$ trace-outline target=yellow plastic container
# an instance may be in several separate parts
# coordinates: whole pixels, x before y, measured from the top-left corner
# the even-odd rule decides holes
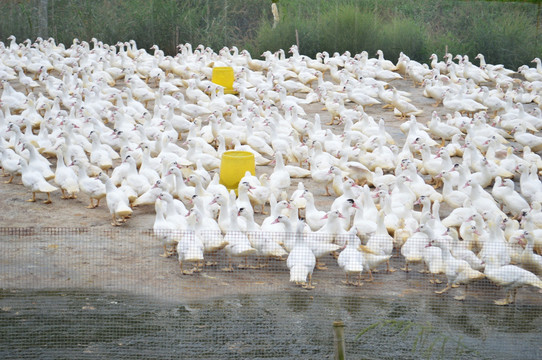
[[[253,175],[255,175],[255,159],[253,153],[245,151],[227,151],[223,153],[221,160],[219,183],[226,187],[228,191],[233,190],[237,193],[239,182],[248,170]]]
[[[232,67],[214,67],[212,74],[212,82],[216,84],[220,85],[224,87],[224,94],[236,94],[237,92],[233,89],[234,77],[234,72]]]

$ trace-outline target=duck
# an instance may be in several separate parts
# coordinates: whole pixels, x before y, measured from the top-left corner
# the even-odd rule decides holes
[[[464,188],[471,187],[470,199],[472,205],[479,213],[483,213],[485,211],[491,211],[495,214],[499,215],[503,218],[507,216],[503,213],[493,197],[482,188],[482,186],[471,179],[470,179],[465,183]]]
[[[225,271],[233,271],[231,260],[232,257],[245,257],[245,264],[239,264],[237,268],[248,268],[248,256],[258,253],[256,249],[252,246],[246,234],[241,229],[238,222],[238,209],[234,206],[230,209],[229,220],[229,227],[226,232],[224,239],[227,243],[224,249],[228,257],[228,267],[221,270]]]
[[[48,183],[46,179],[43,175],[40,169],[36,168],[32,163],[27,163],[24,158],[20,158],[18,164],[21,168],[21,179],[24,186],[29,189],[32,193],[32,198],[27,201],[32,202],[36,202],[36,193],[47,193],[47,200],[43,201],[46,205],[52,203],[50,195],[51,192],[58,190],[58,188]]]
[[[408,237],[403,244],[400,249],[401,254],[404,258],[405,262],[405,266],[401,270],[409,273],[409,264],[418,263],[422,262],[423,258],[423,251],[424,247],[428,244],[429,239],[425,233],[418,231],[416,231]]]
[[[448,242],[451,254],[456,258],[466,261],[472,269],[479,271],[483,271],[485,264],[469,247],[465,240],[460,238],[458,233],[456,229],[452,228],[448,228],[442,236],[443,238],[450,237]]]
[[[487,264],[489,258],[492,258],[494,262],[497,261],[500,266],[503,266],[511,263],[510,247],[504,235],[504,231],[500,227],[502,220],[502,216],[494,214],[492,219],[487,221],[488,233],[487,239],[483,242],[482,247],[478,255],[479,258]]]
[[[92,146],[92,150],[90,154],[90,162],[95,165],[101,168],[102,170],[107,171],[113,167],[113,161],[120,158],[119,154],[112,148],[106,144],[102,144],[99,135],[96,131],[92,131],[89,133],[89,137],[91,140]]]
[[[360,204],[360,200],[356,199],[348,199],[347,201],[354,210],[355,208],[354,215],[350,229],[355,229],[358,236],[362,238],[366,237],[372,234],[376,231],[377,227],[376,222],[369,217],[365,215],[365,205]]]
[[[69,166],[76,166],[78,170],[77,175],[78,183],[80,191],[86,194],[89,198],[89,204],[87,208],[91,209],[95,208],[99,206],[100,200],[106,196],[106,188],[104,183],[95,177],[89,177],[87,173],[87,169],[85,165],[75,158]],[[94,204],[94,200],[96,200],[96,204]]]
[[[496,300],[493,302],[497,305],[503,306],[512,304],[516,301],[517,289],[528,285],[542,289],[542,281],[533,273],[518,266],[509,264],[507,265],[502,265],[499,261],[492,257],[489,257],[486,262],[484,273],[487,278],[498,286],[503,287],[506,291],[506,297],[502,299]]]
[[[310,289],[314,288],[312,284],[312,276],[316,263],[316,257],[307,243],[303,231],[305,227],[305,223],[301,221],[296,225],[295,236],[295,242],[291,251],[289,252],[287,260],[287,266],[290,271],[290,282],[293,282],[297,284],[301,284],[305,288]]]
[[[222,250],[227,244],[222,235],[221,230],[218,224],[214,219],[207,217],[196,207],[193,207],[186,213],[188,225],[192,222],[194,231],[196,232],[201,239],[204,247],[204,254],[216,253],[218,251]],[[216,263],[209,263],[208,261],[207,265],[213,265]],[[192,221],[189,217],[193,217]]]
[[[366,246],[371,251],[373,255],[379,255],[388,256],[387,263],[387,272],[394,272],[396,269],[391,268],[389,262],[389,258],[391,257],[394,247],[394,239],[388,232],[385,225],[385,214],[383,210],[380,210],[378,214],[377,221],[377,228],[375,232],[369,236]],[[374,270],[374,267],[368,267],[372,270]]]
[[[493,196],[505,206],[507,211],[515,218],[519,218],[523,211],[530,209],[529,203],[516,191],[514,189],[514,182],[510,179],[501,179],[500,177],[496,177],[495,183],[493,189],[497,187],[500,188],[497,192],[498,195],[496,195],[495,191],[492,191]]]
[[[131,155],[127,155],[123,161],[129,164],[129,168],[127,173],[124,179],[121,183],[122,186],[126,186],[133,190],[139,196],[149,190],[151,186],[148,179],[144,175],[140,174],[137,168],[136,161]]]
[[[62,193],[61,199],[75,199],[80,190],[79,187],[77,174],[75,172],[72,167],[66,165],[63,154],[62,150],[58,149],[57,152],[57,165],[55,173],[54,181],[59,187]]]
[[[461,207],[469,197],[465,192],[459,191],[453,189],[452,178],[452,172],[444,170],[435,177],[438,178],[442,178],[442,200],[449,206],[454,209]]]
[[[236,201],[236,205],[238,209],[243,208],[245,213],[249,213],[249,215],[254,216],[254,210],[251,202],[249,197],[249,193],[254,187],[250,185],[249,181],[241,181],[238,186],[238,196]]]
[[[342,182],[342,190],[341,195],[334,199],[330,207],[330,210],[335,210],[339,209],[343,207],[345,202],[349,199],[357,198],[359,194],[359,190],[360,188],[353,179],[347,178]]]
[[[452,112],[456,112],[457,111],[461,113],[466,113],[471,115],[475,113],[480,111],[487,110],[487,106],[484,105],[472,99],[466,98],[464,95],[464,89],[460,89],[457,94],[452,93],[451,91],[447,91],[445,95],[442,103],[445,108]]]
[[[21,166],[19,163],[21,156],[16,153],[13,149],[7,148],[0,146],[0,153],[1,155],[0,160],[0,164],[2,168],[3,174],[5,176],[11,176],[7,181],[4,181],[5,184],[9,184],[13,182],[14,176],[21,173]]]
[[[441,121],[436,111],[433,111],[431,119],[428,124],[428,128],[430,133],[435,136],[441,139],[441,147],[444,147],[446,140],[450,140],[455,135],[461,135],[462,133],[460,129],[454,126],[449,125]]]
[[[442,282],[436,276],[436,275],[445,273],[445,263],[442,257],[442,251],[435,246],[430,246],[430,241],[436,238],[434,228],[433,230],[431,221],[428,221],[421,223],[416,232],[421,232],[426,236],[427,240],[426,244],[422,250],[422,259],[432,278],[429,282],[433,284],[439,284]]]
[[[180,200],[186,205],[188,205],[193,197],[196,193],[194,186],[190,186],[186,184],[183,174],[181,170],[180,165],[176,164],[171,166],[164,175],[166,179],[171,176],[173,176],[174,180],[173,186],[171,190],[172,195],[173,195]]]
[[[346,280],[342,282],[348,285],[362,286],[361,276],[364,268],[363,265],[363,255],[358,249],[361,245],[361,241],[357,235],[355,229],[347,233],[345,242],[346,244],[345,248],[341,251],[337,259],[338,266],[345,272]],[[358,282],[350,282],[348,275],[358,273]]]
[[[325,241],[331,243],[335,243],[342,247],[346,244],[340,243],[339,242],[342,238],[340,237],[346,233],[341,220],[346,218],[341,211],[337,210],[330,210],[324,215],[323,219],[326,221],[322,227],[315,232],[315,234],[318,234],[320,241]],[[317,258],[321,257],[315,253]],[[345,220],[349,221],[349,218]]]
[[[37,151],[33,145],[24,141],[21,152],[27,149],[29,153],[28,164],[31,167],[36,171],[39,171],[46,180],[50,180],[54,178],[55,174],[50,168],[51,164],[48,160]]]
[[[253,216],[250,215],[250,212],[244,210],[246,208],[239,208],[238,212],[238,216],[242,216],[246,219],[247,228],[246,233],[252,246],[257,250],[257,255],[266,259],[267,261],[271,258],[283,259],[288,253],[273,239],[271,234],[266,232],[262,232],[260,227],[254,220]],[[261,264],[257,267],[264,267],[267,265]]]
[[[520,173],[520,177],[519,182],[520,187],[519,189],[521,194],[524,198],[530,202],[534,202],[542,192],[542,181],[539,179],[537,169],[535,165],[528,166],[528,165],[521,163],[516,166],[516,172]]]
[[[522,268],[531,272],[538,276],[542,276],[542,256],[534,253],[535,235],[533,232],[528,231],[524,230],[520,236],[520,238],[527,241],[524,249],[519,258],[519,264]]]
[[[326,215],[326,211],[320,210],[316,207],[313,193],[307,189],[305,189],[300,197],[305,200],[305,220],[307,224],[311,229],[312,231],[316,231],[323,227],[326,221],[325,222],[324,216]]]
[[[274,194],[276,198],[286,199],[287,197],[286,193],[291,183],[290,175],[288,171],[285,167],[283,158],[281,153],[279,152],[275,154],[275,166],[273,171],[269,177],[269,185],[270,189]]]
[[[201,270],[197,265],[193,269],[189,270],[183,270],[183,263],[188,262],[194,262],[198,263],[203,262],[204,258],[204,245],[199,233],[193,230],[183,233],[183,236],[178,239],[176,247],[181,274],[186,275],[190,275]],[[193,216],[188,215],[188,222],[192,221],[196,221]]]
[[[422,114],[423,110],[418,108],[413,104],[400,98],[396,89],[394,87],[393,92],[393,98],[390,105],[393,107],[396,115],[400,116],[401,119],[405,119],[408,116],[414,115],[415,116]]]
[[[537,136],[526,131],[526,124],[520,124],[515,126],[512,132],[513,132],[514,140],[523,146],[528,146],[532,152],[537,152],[542,151],[542,137]]]
[[[485,277],[484,273],[481,272],[472,268],[467,261],[454,257],[450,251],[448,243],[440,239],[431,239],[428,245],[439,247],[441,250],[445,269],[444,271],[447,278],[447,283],[445,288],[434,292],[437,294],[443,294],[452,288],[461,284],[467,285],[471,282],[481,279]],[[465,294],[453,297],[454,299],[460,301],[465,300]]]
[[[159,196],[161,192],[168,191],[167,183],[159,179],[158,179],[151,188],[141,195],[132,203],[132,207],[135,207],[143,205],[154,205],[157,197]]]
[[[106,190],[106,196],[105,196],[107,205],[112,218],[111,225],[116,226],[120,226],[132,215],[133,211],[130,206],[130,202],[127,195],[120,189],[115,186],[109,176],[102,171],[98,176],[99,180],[105,184]]]
[[[153,233],[160,241],[164,251],[160,256],[163,257],[169,257],[173,255],[175,247],[178,242],[182,237],[182,232],[177,229],[176,225],[166,219],[164,215],[165,212],[163,208],[164,204],[162,200],[157,199],[155,203],[155,217],[153,225]]]

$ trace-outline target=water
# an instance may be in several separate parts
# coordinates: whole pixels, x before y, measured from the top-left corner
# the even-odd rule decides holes
[[[450,297],[420,296],[413,298],[383,298],[367,295],[333,296],[297,289],[280,293],[221,297],[195,303],[169,303],[127,294],[85,291],[0,291],[0,359],[38,358],[43,359],[149,359],[153,358],[222,359],[244,358],[259,359],[333,359],[333,320],[344,320],[347,358],[366,359],[413,359],[428,358],[487,359],[496,358],[519,359],[541,359],[542,306],[532,305],[501,307],[475,300],[459,303]]]

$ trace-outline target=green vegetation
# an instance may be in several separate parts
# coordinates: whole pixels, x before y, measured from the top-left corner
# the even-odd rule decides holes
[[[39,36],[53,37],[58,42],[70,45],[74,38],[87,41],[94,37],[108,44],[134,39],[140,47],[148,49],[156,43],[166,54],[176,54],[176,45],[187,42],[209,46],[216,51],[225,46],[235,46],[248,49],[256,58],[266,50],[287,49],[299,39],[300,52],[313,58],[317,52],[326,51],[330,53],[349,51],[353,54],[366,50],[372,57],[378,49],[382,49],[387,59],[397,59],[401,51],[414,60],[427,62],[432,52],[443,56],[446,46],[452,54],[466,54],[473,59],[477,53],[483,53],[489,63],[501,63],[512,69],[527,63],[541,54],[542,46],[540,39],[542,31],[540,1],[505,2],[499,1],[410,0],[404,1],[382,0],[282,0],[277,3],[281,20],[273,30],[270,0],[95,0],[5,0],[0,3],[0,11],[3,19],[0,23],[0,40],[6,42],[9,35],[15,35],[19,42]],[[47,27],[39,23],[39,3],[47,3]]]
[[[408,320],[387,319],[373,323],[359,332],[355,339],[363,343],[362,337],[369,332],[379,332],[378,336],[389,337],[387,338],[400,337],[404,340],[407,339],[412,341],[411,352],[420,358],[427,359],[436,358],[441,359],[476,358],[480,358],[480,354],[475,350],[468,347],[464,344],[461,337],[455,338],[434,328],[430,323],[418,323]]]

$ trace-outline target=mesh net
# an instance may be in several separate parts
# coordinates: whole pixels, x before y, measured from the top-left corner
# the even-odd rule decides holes
[[[312,278],[313,290],[291,282],[286,257],[235,256],[226,248],[205,254],[202,262],[184,261],[182,274],[177,255],[161,258],[163,232],[141,229],[35,228],[0,228],[1,263],[0,332],[0,354],[2,358],[206,358],[333,358],[333,321],[344,321],[344,335],[348,357],[358,358],[539,358],[542,306],[538,289],[530,286],[520,287],[513,306],[499,307],[493,301],[506,297],[506,291],[487,278],[478,279],[442,294],[434,293],[445,288],[447,275],[424,273],[424,261],[410,263],[408,272],[403,271],[405,256],[391,256],[390,267],[398,271],[388,272],[385,261],[374,267],[371,280],[366,268],[363,272],[360,287],[358,273],[351,273],[346,284],[345,271],[339,267],[336,254],[328,253],[320,257]],[[272,241],[295,242],[296,234],[282,233],[263,233]],[[239,232],[228,237],[233,243],[256,234]],[[175,233],[179,239],[189,239],[192,233]],[[312,240],[317,243],[329,243],[323,236]],[[455,296],[465,296],[465,301],[456,301]]]

